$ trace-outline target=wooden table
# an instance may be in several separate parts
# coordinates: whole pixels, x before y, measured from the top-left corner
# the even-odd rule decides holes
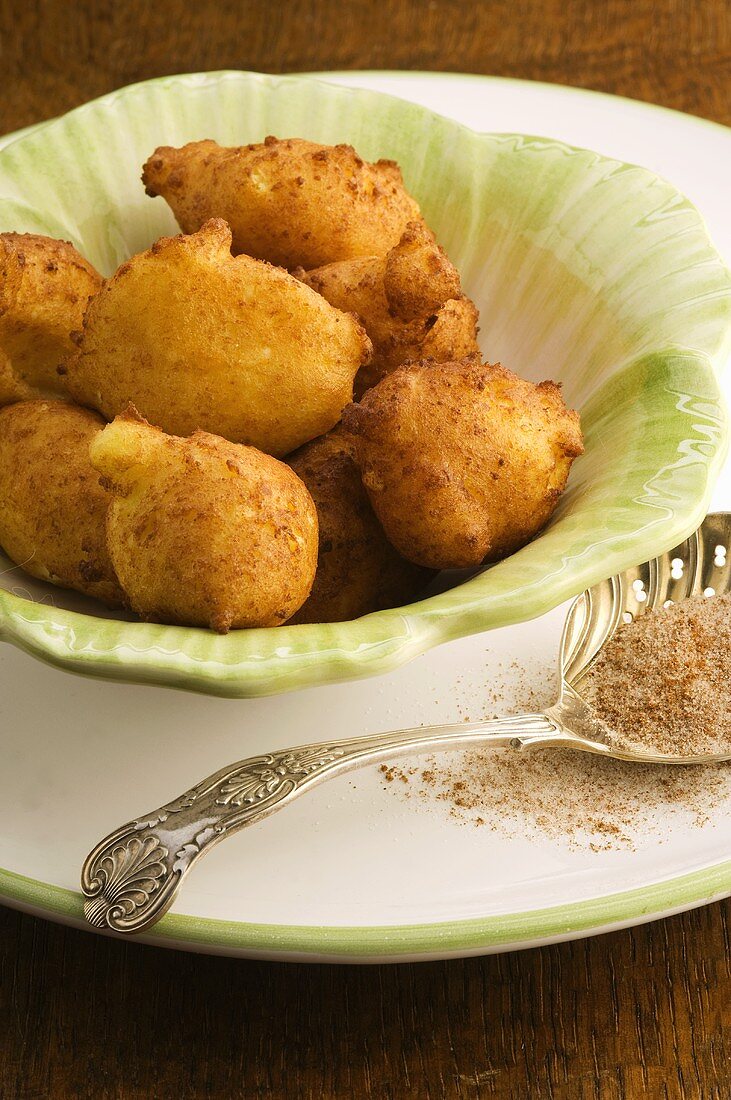
[[[225,1098],[498,1097],[519,1100],[635,1100],[639,1097],[726,1100],[731,1094],[731,970],[729,966],[729,904],[719,904],[665,921],[601,938],[490,958],[411,966],[370,968],[272,965],[187,955],[97,938],[0,909],[0,1098]],[[286,71],[350,68],[407,68],[490,73],[579,85],[648,100],[731,124],[731,6],[727,0],[422,0],[288,0],[235,0],[83,2],[0,0],[0,132],[52,116],[116,87],[166,73],[228,68]]]

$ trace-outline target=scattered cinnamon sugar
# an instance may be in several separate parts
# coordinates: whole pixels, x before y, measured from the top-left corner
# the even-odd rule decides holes
[[[491,829],[505,835],[542,836],[565,843],[570,848],[589,848],[595,851],[634,848],[640,834],[664,839],[670,814],[692,827],[707,825],[710,811],[731,797],[731,769],[726,765],[649,765],[621,762],[567,750],[534,749],[517,753],[509,748],[434,755],[424,767],[391,767],[389,771],[406,785],[397,784],[405,797],[443,805],[453,820]]]
[[[417,806],[441,808],[452,820],[511,836],[548,838],[567,847],[595,851],[634,849],[644,837],[664,842],[671,822],[696,829],[708,824],[713,813],[731,802],[731,765],[648,765],[618,761],[570,750],[533,748],[529,750],[506,749],[443,753],[411,762],[381,768],[389,789]],[[676,613],[646,614],[618,632],[603,675],[612,686],[599,702],[606,721],[624,722],[619,732],[635,740],[661,737],[649,722],[639,728],[630,724],[633,707],[646,706],[644,699],[661,699],[663,680],[671,677],[669,718],[662,734],[663,752],[680,751],[692,732],[694,751],[709,751],[708,730],[731,741],[731,598],[717,597],[678,604]],[[475,720],[488,719],[500,713],[543,710],[555,689],[548,668],[522,670],[515,661],[497,678],[493,675],[485,692],[488,704],[482,716],[469,709]],[[639,683],[628,696],[621,666],[624,660],[633,666],[632,675]],[[601,669],[597,661],[591,691],[598,692]],[[686,708],[689,698],[696,710],[689,724]],[[703,657],[694,663],[693,644]],[[611,698],[618,716],[610,718]],[[648,648],[663,659],[648,657]],[[659,715],[657,704],[647,712]],[[585,696],[588,675],[580,690]],[[654,629],[662,641],[652,640]],[[717,727],[708,725],[711,715]]]
[[[731,595],[708,598],[698,596],[641,616],[619,629],[604,647],[594,665],[579,686],[580,693],[627,747],[646,747],[668,754],[697,755],[731,752]]]

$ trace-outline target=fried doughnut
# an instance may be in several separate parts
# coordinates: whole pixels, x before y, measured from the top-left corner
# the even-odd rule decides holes
[[[287,460],[308,489],[317,509],[319,525],[319,553],[317,571],[311,594],[292,621],[299,623],[347,621],[375,611],[408,603],[429,580],[431,572],[404,560],[387,540],[370,504],[353,457],[354,441],[337,427],[329,434],[307,444]]]
[[[194,235],[160,239],[147,251],[126,261],[89,305],[77,354],[67,364],[66,386],[76,400],[99,410],[110,421],[132,402],[144,417],[172,434],[186,436],[198,428],[281,456],[332,428],[352,397],[353,377],[372,349],[362,326],[283,270],[243,255],[234,258],[230,253],[231,231],[222,220],[212,220]]]
[[[223,634],[232,628],[281,625],[297,611],[310,593],[317,562],[317,514],[308,490],[287,465],[256,450],[198,430],[188,439],[170,436],[139,418],[133,409],[118,417],[97,436],[90,449],[91,461],[115,495],[107,515],[107,543],[114,566],[134,611],[148,621],[210,627]]]
[[[148,195],[165,197],[184,232],[195,232],[208,218],[221,217],[232,227],[234,252],[247,254],[290,269],[300,266],[308,270],[334,261],[383,253],[398,242],[408,222],[419,217],[419,206],[406,190],[398,166],[389,159],[367,164],[350,145],[327,146],[300,139],[279,140],[270,136],[262,143],[227,149],[210,140],[190,143],[181,148],[159,147],[144,165],[142,179]]]
[[[565,486],[573,459],[583,451],[578,414],[565,408],[558,385],[550,381],[536,385],[518,377],[499,365],[484,365],[476,355],[458,362],[414,364],[400,367],[344,412],[343,425],[356,438],[355,454],[370,501],[390,541],[403,556],[420,565],[438,569],[469,567],[503,558],[528,542],[548,521]]]
[[[102,278],[69,242],[32,234],[0,233],[0,404],[32,397],[63,394],[63,384],[57,369],[73,350],[71,333],[80,329],[89,299],[101,288]]]
[[[12,404],[0,410],[0,544],[11,559],[33,577],[93,596],[114,607],[125,603],[106,548],[105,517],[111,498],[100,484],[99,476],[89,461],[89,446],[105,425],[95,413],[61,401],[36,399]]]

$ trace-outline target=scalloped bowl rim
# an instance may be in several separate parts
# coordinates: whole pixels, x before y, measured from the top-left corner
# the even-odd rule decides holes
[[[347,623],[310,624],[234,632],[222,638],[196,628],[168,626],[103,618],[30,600],[0,588],[0,637],[53,665],[82,674],[239,697],[273,694],[313,685],[371,676],[396,668],[438,644],[493,628],[537,617],[608,576],[677,545],[699,525],[706,512],[711,490],[726,453],[727,429],[721,397],[716,391],[724,419],[721,443],[706,460],[702,485],[693,499],[683,500],[650,534],[643,528],[624,531],[620,546],[589,543],[549,583],[496,622],[484,621],[484,609],[490,597],[480,594],[490,570],[458,586],[463,598],[458,606],[445,608],[456,589],[405,606],[378,612]],[[67,113],[12,135],[0,145],[0,178],[5,154],[97,109],[109,107],[150,86],[191,89],[229,80],[257,81],[268,88],[306,82],[348,97],[402,103],[479,139],[489,140],[508,135],[480,132],[400,97],[368,89],[331,84],[319,76],[265,74],[223,69],[217,72],[178,74],[132,84],[80,105]],[[688,347],[665,346],[656,353],[689,355],[708,370],[707,382],[725,363],[731,343],[731,319],[723,338],[708,357]],[[590,153],[600,163],[637,167],[555,139],[515,135],[528,141],[546,142],[570,155]],[[247,652],[239,659],[233,651],[253,635],[279,641],[265,646],[266,653]],[[186,643],[203,635],[210,643],[208,657],[186,651]],[[305,633],[326,643],[303,647]],[[327,636],[336,632],[343,638],[339,644],[327,644]],[[297,638],[296,652],[291,653],[287,643]],[[660,178],[647,169],[639,168],[647,177]],[[731,317],[731,275],[727,298]],[[703,219],[699,216],[699,231],[704,232]]]

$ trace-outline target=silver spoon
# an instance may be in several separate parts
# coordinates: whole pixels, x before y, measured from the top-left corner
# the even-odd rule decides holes
[[[542,714],[528,714],[469,724],[436,725],[274,751],[235,763],[216,772],[170,803],[115,830],[93,849],[84,862],[81,879],[86,920],[92,925],[122,933],[137,933],[148,929],[171,907],[183,880],[198,859],[218,841],[280,809],[305,792],[343,772],[410,754],[484,746],[508,746],[516,750],[549,744],[642,763],[711,763],[731,758],[731,747],[728,754],[682,757],[624,745],[581,698],[581,683],[603,646],[621,624],[642,613],[699,594],[724,594],[731,588],[731,512],[709,514],[699,530],[676,548],[650,561],[601,582],[578,597],[569,610],[560,647],[561,688],[558,701]]]

